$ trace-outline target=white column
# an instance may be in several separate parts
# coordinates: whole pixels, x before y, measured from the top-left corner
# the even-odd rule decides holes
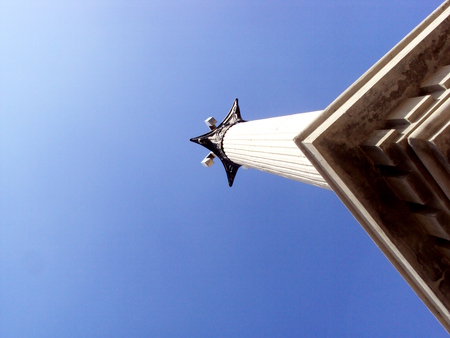
[[[313,185],[325,188],[330,189],[328,185],[314,167],[296,145],[292,139],[297,135],[321,113],[321,111],[316,112],[312,112],[265,119],[239,123],[231,127],[226,133],[223,140],[223,148],[228,158],[235,163],[240,165],[249,167]]]

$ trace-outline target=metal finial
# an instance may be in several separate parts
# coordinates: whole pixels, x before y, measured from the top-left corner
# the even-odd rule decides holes
[[[215,128],[215,122],[210,117],[205,121],[212,131],[197,137],[191,138],[190,141],[201,145],[211,151],[215,156],[219,158],[224,166],[227,176],[230,188],[233,184],[236,173],[240,166],[232,161],[227,157],[223,148],[223,139],[226,132],[229,128],[238,123],[245,122],[241,117],[237,99],[236,98],[230,111],[222,122]],[[207,166],[213,165],[209,161]],[[204,161],[208,158],[208,154]],[[212,158],[210,158],[211,162]]]

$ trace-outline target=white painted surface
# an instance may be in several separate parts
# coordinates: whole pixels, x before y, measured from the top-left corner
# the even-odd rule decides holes
[[[293,141],[294,137],[298,134],[314,120],[322,111],[312,112],[258,120],[243,123],[239,123],[231,127],[226,133],[223,140],[223,148],[228,158],[239,165],[245,166],[321,187],[330,189],[328,185],[322,177]]]
[[[202,160],[201,164],[205,167],[209,167],[213,165],[214,163],[213,159],[216,157],[214,153],[212,152],[211,152]]]

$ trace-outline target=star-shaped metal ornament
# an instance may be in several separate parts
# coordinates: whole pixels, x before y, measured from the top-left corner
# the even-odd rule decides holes
[[[238,123],[247,122],[241,118],[240,111],[238,104],[238,99],[235,99],[234,103],[230,111],[221,123],[216,128],[213,117],[205,121],[211,130],[212,131],[197,137],[191,138],[190,141],[202,145],[213,153],[217,157],[221,160],[226,172],[229,186],[232,186],[237,172],[240,166],[232,161],[227,157],[223,148],[223,138],[228,129]],[[209,155],[204,159],[205,163],[208,163],[208,157],[211,164],[214,156]],[[213,122],[208,123],[211,119]],[[210,164],[205,164],[209,166]]]

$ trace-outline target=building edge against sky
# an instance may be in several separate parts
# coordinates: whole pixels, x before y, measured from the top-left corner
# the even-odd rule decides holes
[[[248,122],[241,118],[237,100],[223,122],[216,128],[214,119],[209,121],[210,132],[190,140],[208,148],[211,152],[202,163],[209,167],[216,155],[224,165],[230,187],[240,166],[250,167],[326,188],[331,187],[378,246],[448,332],[450,332],[450,55],[450,4],[447,0],[323,111]]]
[[[295,142],[387,257],[449,333],[450,330],[450,66],[450,2],[446,1],[324,110],[322,114],[295,138]]]

